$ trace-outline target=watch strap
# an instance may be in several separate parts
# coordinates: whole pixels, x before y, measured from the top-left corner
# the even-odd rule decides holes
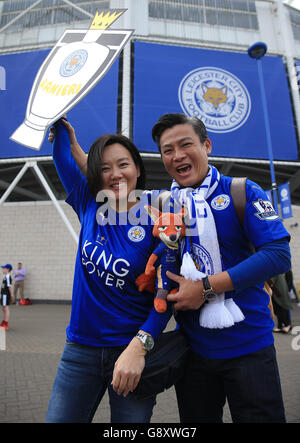
[[[203,285],[205,291],[210,290],[212,289],[209,281],[207,276],[202,279]]]
[[[203,287],[202,295],[205,301],[214,300],[217,295],[210,283],[207,276],[202,279]]]
[[[152,336],[148,334],[139,332],[137,332],[135,337],[139,339],[142,343],[145,350],[150,351],[154,346],[154,341]]]

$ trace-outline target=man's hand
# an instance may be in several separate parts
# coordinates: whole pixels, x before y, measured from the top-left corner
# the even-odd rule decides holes
[[[195,310],[200,308],[204,302],[204,298],[202,296],[203,285],[201,280],[197,281],[193,281],[190,279],[186,279],[167,270],[167,276],[172,280],[178,283],[179,287],[177,293],[173,294],[169,293],[167,297],[168,301],[174,302],[174,306],[175,310]]]

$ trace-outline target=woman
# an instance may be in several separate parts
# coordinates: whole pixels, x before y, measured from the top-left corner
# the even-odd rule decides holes
[[[153,294],[138,291],[134,281],[143,272],[148,258],[154,247],[151,222],[144,209],[149,194],[143,193],[139,202],[134,201],[133,195],[136,189],[144,189],[145,171],[139,152],[130,140],[120,135],[105,135],[96,140],[89,151],[85,178],[77,166],[71,154],[70,146],[76,141],[74,130],[66,120],[60,120],[56,125],[56,133],[53,156],[58,173],[69,195],[67,201],[77,213],[81,226],[74,278],[71,319],[67,331],[67,339],[52,391],[46,422],[90,422],[107,388],[110,400],[111,422],[149,422],[155,402],[155,396],[142,400],[136,400],[132,394],[140,379],[145,363],[145,355],[157,337],[164,329],[170,317],[170,309],[164,314],[158,314],[153,307]],[[98,204],[99,198],[102,203],[106,197],[105,204]]]

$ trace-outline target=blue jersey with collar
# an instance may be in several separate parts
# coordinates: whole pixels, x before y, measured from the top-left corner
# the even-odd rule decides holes
[[[158,245],[153,252],[159,258],[154,264],[156,271],[156,289],[170,290],[173,288],[177,287],[177,285],[174,281],[167,277],[166,272],[167,271],[173,272],[175,274],[179,274],[180,268],[180,256],[179,245],[176,247],[170,247],[161,241],[160,241]]]
[[[235,210],[232,198],[230,194],[231,177],[221,176],[219,184],[215,191],[207,200],[213,213],[217,232],[223,269],[228,271],[235,266],[252,255],[252,252],[249,241],[257,248],[273,241],[285,238],[289,236],[280,219],[274,212],[264,191],[254,182],[247,180],[246,185],[246,195],[247,199],[243,227],[241,226]],[[251,353],[271,345],[274,341],[272,331],[274,325],[269,308],[269,296],[263,289],[263,281],[239,292],[233,291],[225,293],[225,297],[232,297],[245,316],[245,320],[229,328],[219,329],[212,329],[204,328],[199,325],[199,310],[193,311],[179,311],[176,317],[177,321],[188,336],[193,351],[201,356],[214,359],[231,358]],[[201,264],[206,263],[206,268],[210,261],[203,251],[193,244],[192,249],[193,258],[201,270]]]
[[[151,233],[153,228],[149,214],[143,214],[147,221],[145,224],[133,224],[128,221],[131,212],[120,214],[111,211],[107,218],[103,218],[99,206],[89,193],[85,179],[75,187],[67,199],[78,215],[81,223],[78,251],[76,261],[73,288],[73,300],[71,318],[67,331],[68,338],[73,341],[96,346],[116,346],[128,343],[140,328],[156,338],[164,328],[170,315],[158,314],[153,307],[153,295],[145,291],[139,292],[135,283],[136,278],[143,273],[150,254],[155,246],[155,240]],[[148,203],[146,193],[139,203],[142,212],[143,205]],[[136,213],[132,218],[139,218]]]

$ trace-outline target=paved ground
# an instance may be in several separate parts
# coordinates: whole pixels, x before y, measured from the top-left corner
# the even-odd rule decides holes
[[[44,423],[50,392],[64,343],[65,337],[65,329],[68,323],[70,312],[70,305],[34,304],[30,306],[11,306],[11,317],[10,328],[6,334],[6,350],[0,352],[0,423]],[[300,350],[293,349],[293,342],[295,347],[300,348],[300,308],[295,305],[292,314],[294,328],[299,325],[298,336],[277,334],[275,338],[287,419],[289,423],[300,423]],[[159,395],[151,423],[179,423],[175,393],[173,388]],[[110,423],[109,412],[108,399],[106,395],[94,418],[94,423]],[[231,422],[229,411],[226,406],[224,416],[224,422]]]

